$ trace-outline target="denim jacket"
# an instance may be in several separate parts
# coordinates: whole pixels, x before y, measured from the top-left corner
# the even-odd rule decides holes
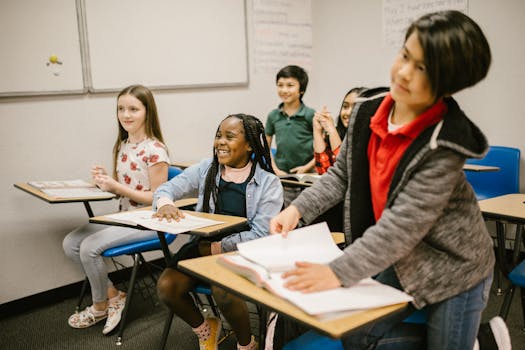
[[[246,190],[246,203],[247,219],[250,230],[236,233],[223,238],[221,242],[222,251],[226,252],[236,250],[236,243],[247,241],[268,235],[270,219],[278,214],[282,208],[283,202],[283,190],[279,178],[275,175],[263,170],[257,163],[255,172],[252,178],[247,185]],[[174,200],[190,197],[198,196],[198,202],[196,207],[196,211],[202,211],[203,206],[205,182],[207,173],[211,167],[212,159],[210,158],[202,161],[184,170],[184,172],[158,187],[154,194],[153,203],[154,210],[157,210],[156,204],[159,198],[164,197]],[[210,198],[210,211],[215,212],[215,203],[213,203],[213,198]],[[217,175],[216,182],[218,187],[221,171]]]

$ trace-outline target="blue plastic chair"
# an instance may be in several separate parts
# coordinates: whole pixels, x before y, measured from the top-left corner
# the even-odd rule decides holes
[[[465,171],[467,179],[475,191],[477,199],[481,200],[519,192],[520,168],[520,149],[501,146],[490,146],[488,153],[483,159],[468,159],[466,163],[473,164],[499,167],[499,171],[489,172],[481,172]],[[496,220],[498,246],[505,246],[506,225],[502,222]],[[500,295],[503,293],[501,286],[501,268],[496,272],[497,294]],[[498,260],[502,263],[504,257],[499,253]],[[520,230],[520,225],[517,225],[516,233]]]
[[[325,350],[344,350],[341,339],[333,339],[329,337],[325,336],[313,331],[309,331],[305,333],[286,344],[283,348],[283,350],[316,350],[320,349]]]
[[[497,146],[490,146],[488,153],[483,159],[468,159],[465,163],[470,164],[493,166],[499,167],[498,171],[483,172],[465,171],[467,179],[475,191],[477,199],[480,200],[494,197],[519,192],[519,178],[520,150],[516,148]]]
[[[122,315],[117,336],[116,345],[121,345],[129,308],[134,292],[136,285],[136,278],[139,267],[142,266],[148,269],[148,274],[156,285],[156,279],[149,267],[149,265],[143,257],[143,253],[159,250],[163,250],[159,238],[156,238],[130,243],[108,249],[101,254],[105,257],[113,258],[125,255],[130,255],[133,259],[133,266],[131,271],[131,275],[127,291],[126,303]],[[179,167],[170,166],[168,170],[168,180],[169,180],[183,172]],[[77,307],[79,311],[81,303],[89,282],[86,277],[83,284],[81,293]],[[167,244],[171,244],[176,238],[177,234],[164,233]]]

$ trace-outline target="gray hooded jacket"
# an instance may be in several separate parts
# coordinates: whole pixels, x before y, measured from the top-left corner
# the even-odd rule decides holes
[[[345,233],[348,245],[343,256],[331,262],[330,266],[344,286],[350,286],[363,278],[373,276],[393,265],[404,291],[414,296],[414,305],[418,308],[445,300],[471,288],[491,273],[495,262],[492,240],[488,233],[473,190],[467,181],[462,169],[466,158],[482,158],[489,148],[485,136],[465,115],[452,98],[445,98],[448,110],[442,121],[426,129],[412,142],[401,159],[393,176],[385,208],[380,219],[376,223],[373,214],[369,181],[367,149],[370,136],[370,120],[385,96],[386,89],[375,89],[368,91],[355,107],[350,120],[350,124],[335,165],[311,187],[307,189],[293,202],[307,223],[340,201],[344,200]]]

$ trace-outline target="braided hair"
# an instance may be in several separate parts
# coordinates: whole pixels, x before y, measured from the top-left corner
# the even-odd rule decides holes
[[[257,118],[253,116],[244,114],[231,114],[222,120],[217,129],[217,133],[223,121],[229,118],[236,118],[242,121],[244,130],[244,137],[250,146],[252,151],[249,157],[252,161],[252,166],[247,181],[253,177],[257,163],[263,170],[274,173],[271,163],[270,148],[267,142],[265,135],[264,127],[261,121]],[[218,195],[218,188],[216,184],[216,177],[219,171],[219,162],[214,148],[213,155],[213,161],[207,173],[205,183],[203,203],[203,212],[210,212],[210,197],[216,203]]]

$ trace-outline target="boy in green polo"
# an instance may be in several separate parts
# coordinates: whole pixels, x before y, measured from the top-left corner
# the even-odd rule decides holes
[[[283,68],[277,73],[276,80],[278,94],[282,101],[280,105],[269,113],[265,127],[267,140],[270,146],[275,134],[276,142],[276,152],[272,160],[272,165],[276,174],[280,176],[292,173],[306,173],[311,171],[314,165],[313,150],[313,126],[312,122],[315,111],[305,105],[302,101],[308,82],[308,76],[304,69],[298,66],[291,65]]]
[[[276,152],[272,159],[272,165],[275,172],[279,177],[291,173],[306,173],[311,171],[315,163],[313,155],[313,118],[315,111],[305,105],[302,101],[308,82],[308,76],[305,70],[298,66],[290,65],[281,69],[276,76],[277,92],[282,101],[277,108],[271,111],[268,116],[265,129],[268,144],[271,146],[274,134],[276,139]],[[297,189],[285,189],[285,206],[298,195]]]

